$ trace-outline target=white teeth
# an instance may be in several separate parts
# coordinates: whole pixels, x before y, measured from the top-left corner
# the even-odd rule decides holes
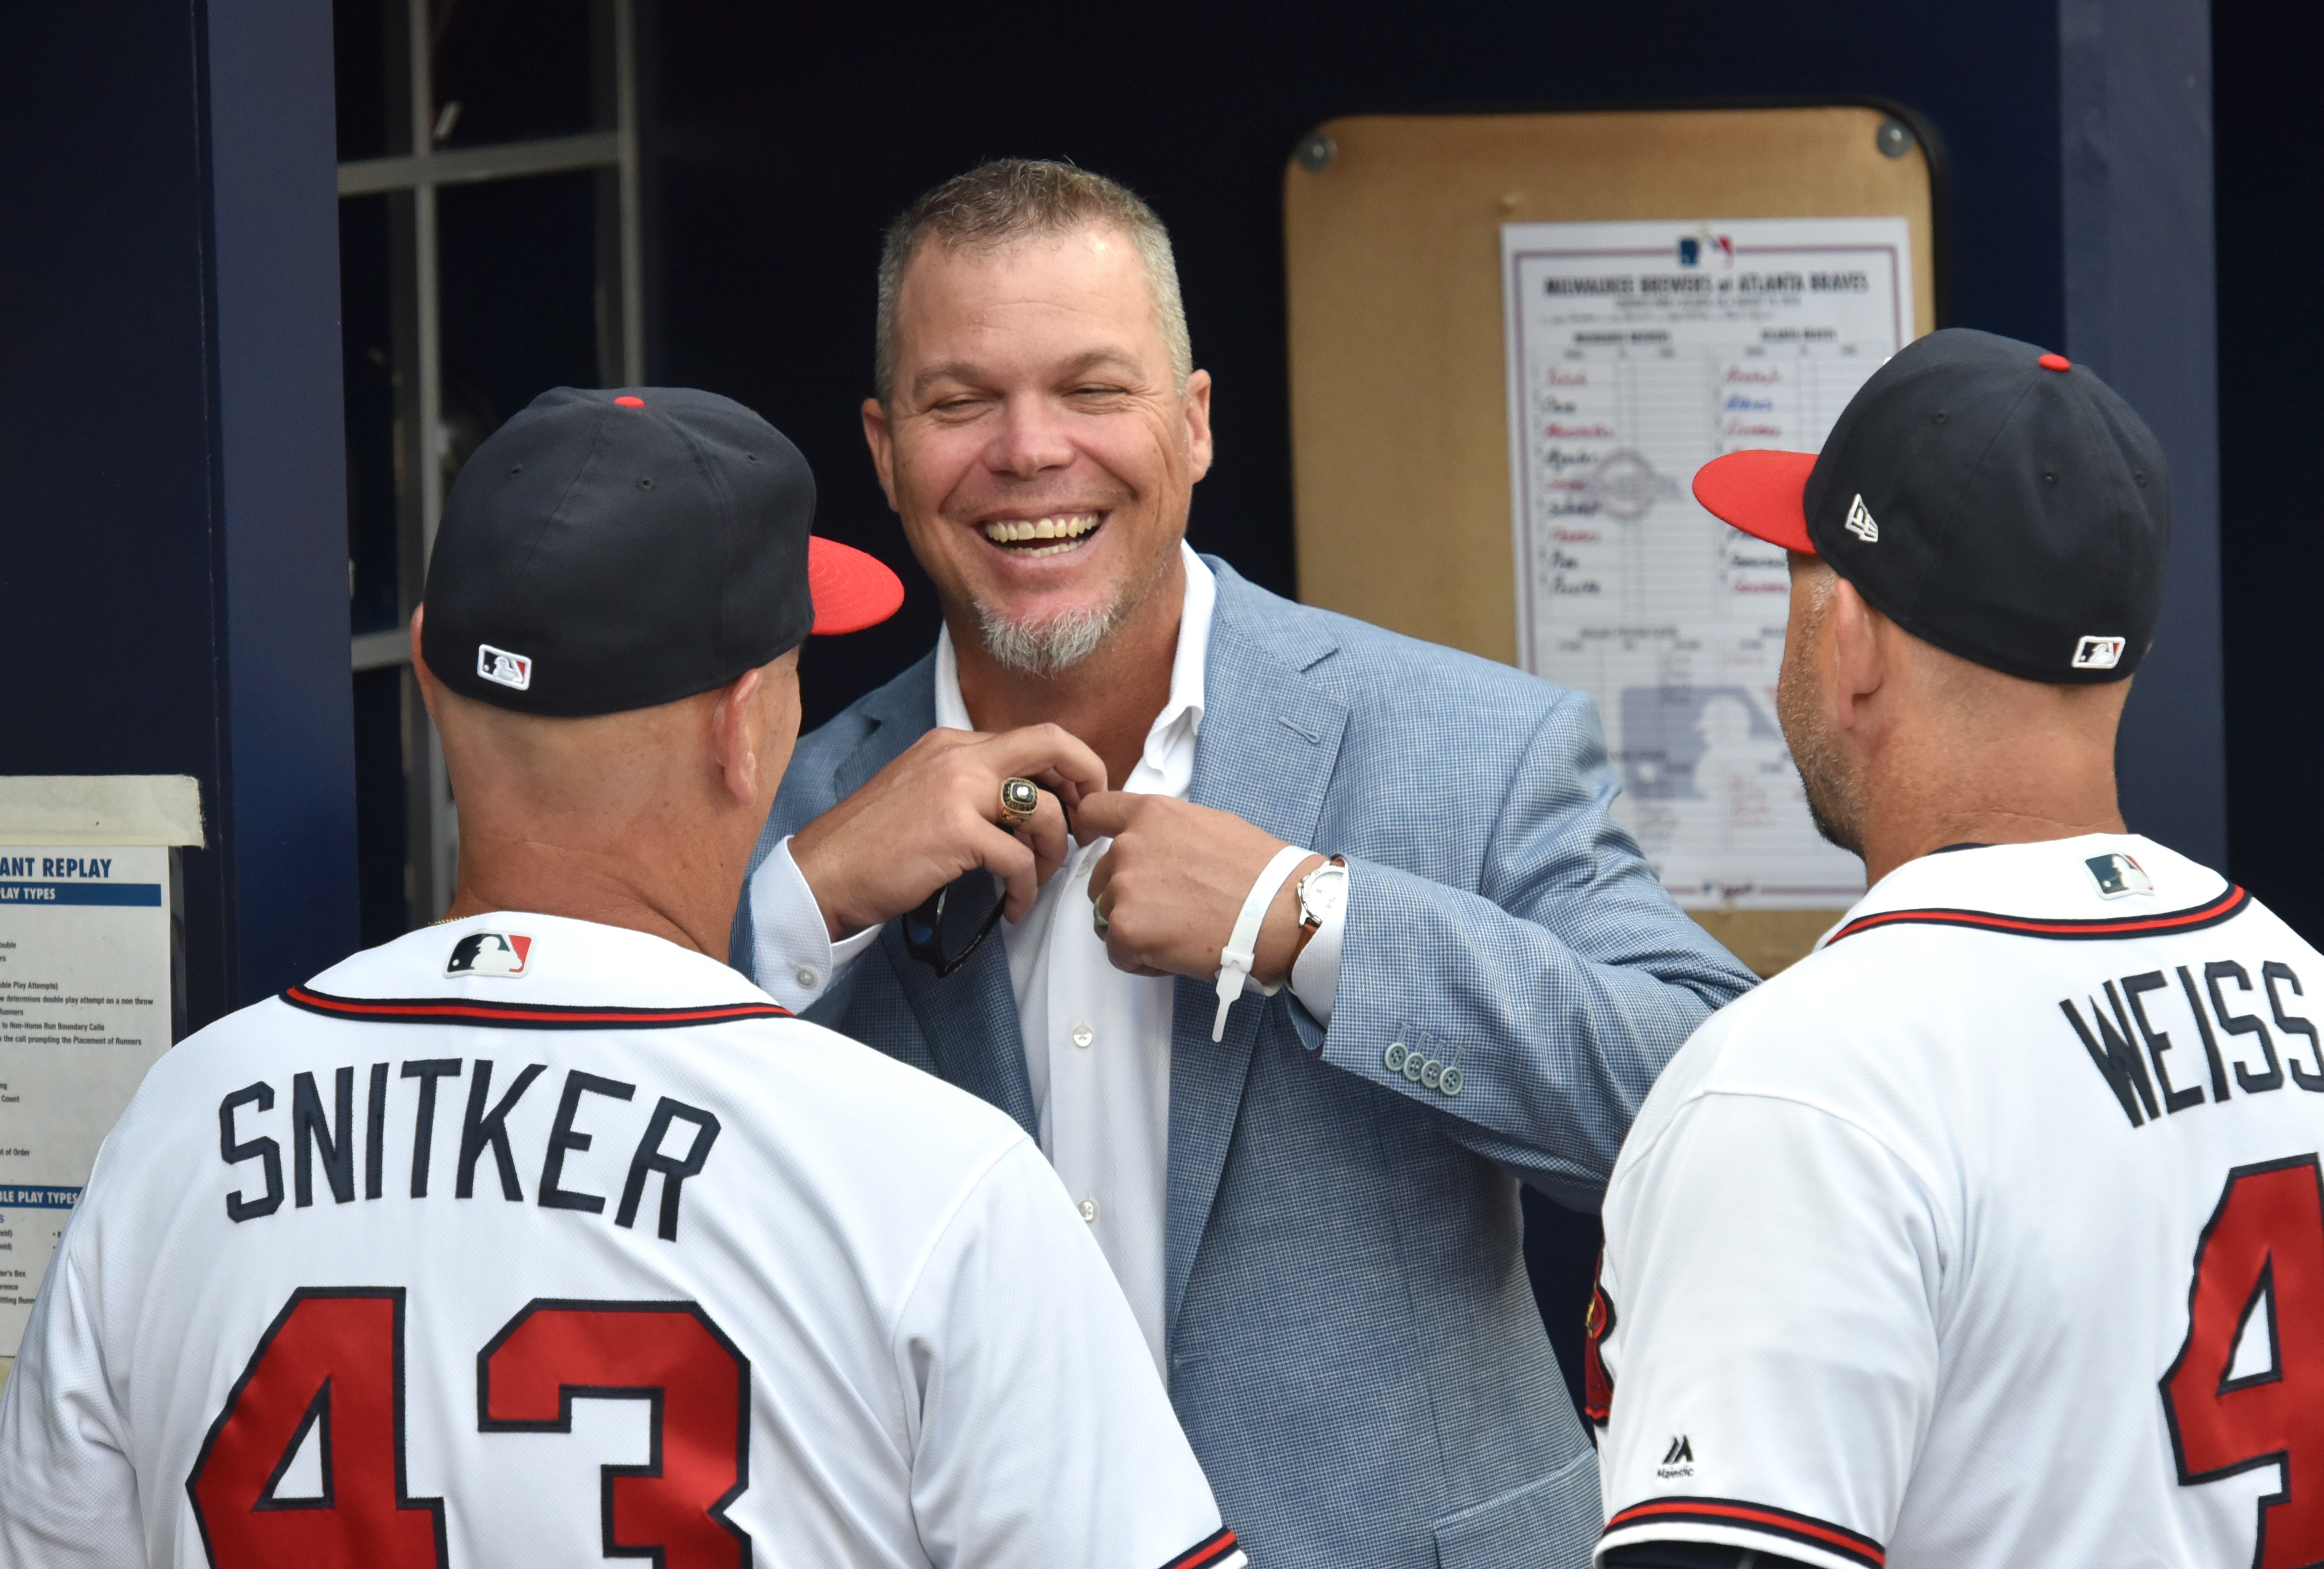
[[[1077,540],[1093,530],[1099,521],[1098,514],[1076,514],[1033,520],[1005,520],[991,521],[982,527],[987,539],[997,543],[1008,543],[1036,540]],[[1071,547],[1070,543],[1019,553],[1028,555],[1047,555]]]

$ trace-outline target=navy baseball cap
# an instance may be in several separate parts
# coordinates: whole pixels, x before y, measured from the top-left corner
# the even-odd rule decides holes
[[[810,469],[794,445],[748,408],[717,394],[681,388],[557,389],[543,394],[484,441],[464,466],[447,499],[427,575],[421,652],[431,673],[448,689],[505,708],[546,715],[583,716],[658,706],[723,686],[816,635],[853,632],[887,619],[902,603],[901,581],[876,558],[811,534],[816,491]]]
[[[1819,455],[1757,449],[1724,454],[1696,473],[1692,494],[1708,511],[1744,532],[1794,551],[1822,557],[1873,605],[1916,636],[1971,661],[2024,678],[2052,684],[2098,684],[2128,678],[2144,660],[2157,620],[2170,532],[2170,483],[2163,450],[2139,416],[2093,373],[2034,346],[1972,329],[1949,328],[1923,337],[1887,361],[1854,395]]]

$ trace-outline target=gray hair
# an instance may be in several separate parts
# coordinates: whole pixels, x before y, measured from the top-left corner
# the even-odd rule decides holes
[[[1182,293],[1167,231],[1148,203],[1114,180],[1062,162],[1018,159],[990,160],[925,193],[890,225],[885,235],[878,278],[874,392],[883,404],[891,397],[898,299],[907,266],[924,244],[932,240],[949,250],[997,251],[1027,238],[1061,235],[1093,224],[1117,228],[1128,238],[1142,262],[1152,291],[1157,324],[1167,346],[1176,383],[1182,392],[1194,366]]]

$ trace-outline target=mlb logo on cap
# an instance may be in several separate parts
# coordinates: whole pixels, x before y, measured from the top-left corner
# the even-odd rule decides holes
[[[462,937],[455,946],[445,971],[447,977],[480,975],[518,977],[525,974],[532,939],[529,935],[479,932]]]
[[[519,690],[529,688],[532,673],[532,660],[528,657],[498,649],[489,644],[479,643],[478,648],[476,671],[484,678]]]
[[[2071,663],[2075,669],[2111,669],[2116,667],[2126,645],[2126,639],[2120,637],[2098,636],[2085,636],[2080,639]]]

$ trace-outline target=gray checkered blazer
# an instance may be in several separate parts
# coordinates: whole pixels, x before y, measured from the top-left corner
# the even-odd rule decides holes
[[[1595,1463],[1537,1315],[1522,1256],[1518,1181],[1594,1212],[1621,1140],[1655,1073],[1704,1016],[1750,985],[1751,976],[1678,910],[1607,809],[1617,783],[1591,700],[1500,666],[1278,598],[1209,558],[1219,583],[1192,796],[1299,845],[1347,854],[1351,868],[1342,975],[1328,1030],[1286,992],[1233,1010],[1223,1045],[1209,1039],[1215,1000],[1208,981],[1178,981],[1171,1073],[1166,1298],[1169,1392],[1226,1517],[1262,1569],[1583,1565],[1601,1524]],[[1004,946],[991,941],[948,981],[908,956],[896,921],[809,1016],[985,1098],[1037,1130]],[[932,657],[861,700],[800,743],[753,859],[859,787],[933,725]],[[956,895],[991,899],[991,879],[972,873]],[[753,952],[745,900],[732,952]]]

